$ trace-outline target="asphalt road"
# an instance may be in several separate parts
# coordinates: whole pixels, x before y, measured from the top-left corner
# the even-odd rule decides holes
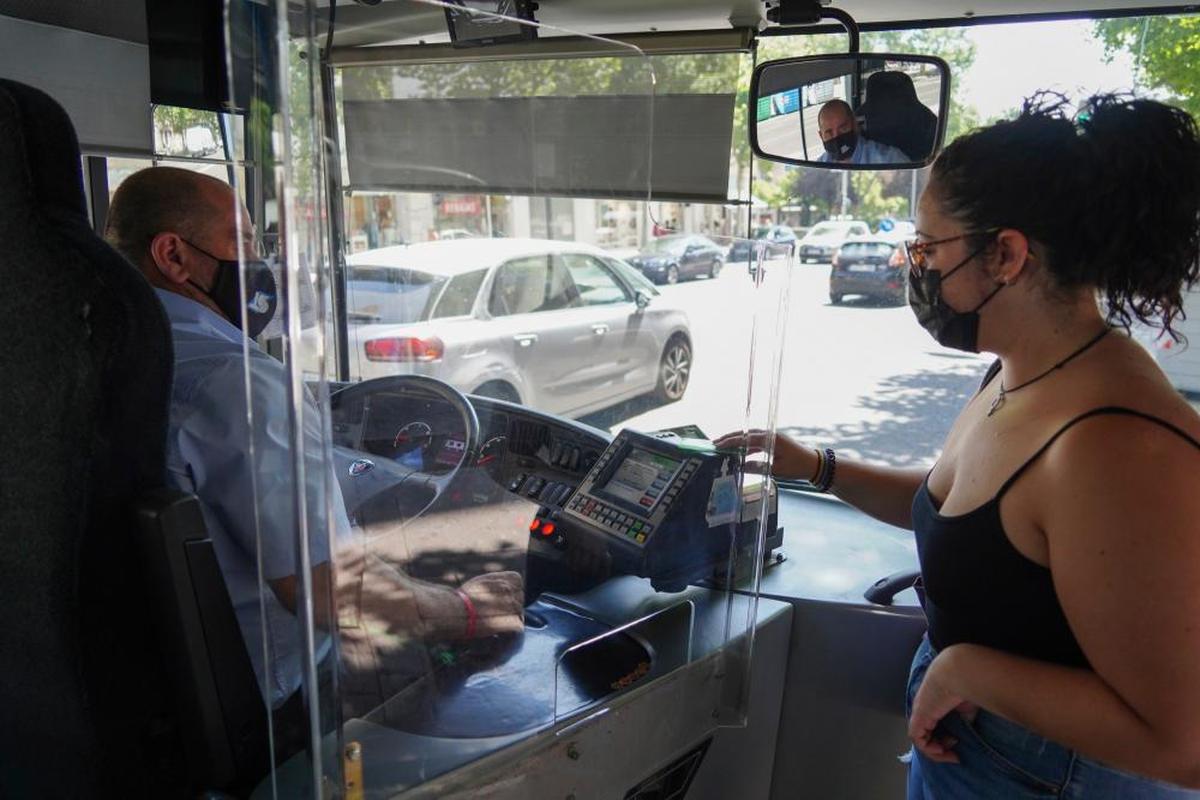
[[[688,313],[694,341],[694,367],[689,387],[682,401],[662,407],[642,398],[584,418],[585,422],[616,431],[626,426],[649,431],[693,422],[710,436],[750,426],[763,427],[771,415],[768,402],[775,378],[771,364],[775,342],[782,342],[777,426],[807,443],[834,447],[848,455],[894,465],[929,465],[935,460],[956,413],[978,385],[990,359],[941,348],[916,324],[908,306],[888,306],[851,297],[834,307],[828,297],[829,264],[796,264],[780,259],[769,262],[764,282],[757,286],[743,267],[728,265],[715,280],[700,280],[662,287],[659,302],[676,304]],[[786,332],[782,339],[775,335],[776,309],[783,291],[788,291]],[[756,367],[750,370],[752,341]]]

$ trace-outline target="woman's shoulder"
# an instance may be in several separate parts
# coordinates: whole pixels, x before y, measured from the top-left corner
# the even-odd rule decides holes
[[[1060,457],[1078,468],[1079,462],[1100,457],[1108,464],[1122,467],[1122,472],[1135,470],[1164,459],[1200,457],[1200,413],[1173,387],[1154,361],[1138,344],[1130,342],[1126,345],[1134,350],[1118,354],[1082,377],[1073,391],[1063,398],[1067,404],[1060,411],[1057,451]]]

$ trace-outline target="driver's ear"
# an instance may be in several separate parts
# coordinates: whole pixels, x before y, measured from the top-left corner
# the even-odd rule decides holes
[[[177,285],[187,282],[192,275],[185,261],[186,256],[183,251],[185,246],[184,242],[177,234],[164,232],[156,235],[151,240],[149,250],[150,260],[159,273],[168,281]]]
[[[995,280],[999,283],[1006,285],[1016,282],[1023,273],[1028,259],[1032,255],[1028,238],[1020,231],[1013,229],[1003,229],[997,234],[995,250],[997,257],[992,270]]]

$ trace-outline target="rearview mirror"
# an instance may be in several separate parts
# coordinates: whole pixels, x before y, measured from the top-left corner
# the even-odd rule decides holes
[[[918,168],[930,164],[942,145],[949,106],[950,77],[948,64],[937,57],[867,53],[812,56],[771,61],[759,65],[753,73],[751,86],[750,141],[755,155],[773,161],[829,169],[873,170]]]
[[[651,303],[651,295],[645,291],[638,289],[635,294],[635,301],[636,305],[640,310],[645,308]]]

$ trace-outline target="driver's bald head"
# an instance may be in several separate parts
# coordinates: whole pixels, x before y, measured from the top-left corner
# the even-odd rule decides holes
[[[135,264],[142,265],[148,256],[151,240],[160,233],[173,232],[185,238],[202,239],[206,228],[229,214],[237,199],[231,187],[215,178],[187,170],[170,167],[151,167],[131,175],[120,184],[110,203],[105,233],[108,242]]]
[[[818,112],[818,126],[823,140],[846,130],[852,130],[856,128],[853,111],[846,101],[839,99],[834,99],[825,103]]]

